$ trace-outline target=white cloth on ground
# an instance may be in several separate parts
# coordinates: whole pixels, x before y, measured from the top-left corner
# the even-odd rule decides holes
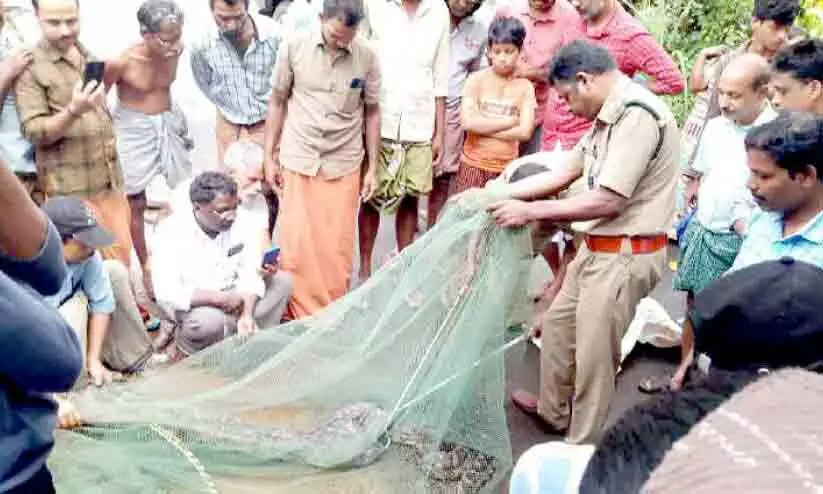
[[[124,187],[127,194],[132,195],[144,192],[154,177],[158,175],[164,176],[169,187],[173,188],[180,182],[190,176],[192,167],[189,152],[193,147],[193,142],[188,133],[188,126],[184,115],[179,106],[173,103],[171,109],[160,114],[150,115],[130,109],[119,103],[113,112],[113,119],[117,134],[117,149],[124,175]]]

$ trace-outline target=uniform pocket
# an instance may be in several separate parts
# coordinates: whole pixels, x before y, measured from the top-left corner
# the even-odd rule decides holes
[[[350,88],[345,90],[341,98],[341,105],[340,110],[341,112],[350,114],[355,112],[362,103],[362,88]]]

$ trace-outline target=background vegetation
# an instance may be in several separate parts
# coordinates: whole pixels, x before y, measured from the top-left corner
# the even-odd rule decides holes
[[[736,46],[749,36],[753,0],[624,0],[624,4],[647,28],[672,56],[687,77],[699,51],[706,47],[719,45]],[[823,37],[823,0],[802,0],[803,10],[798,22],[812,37]],[[681,95],[667,98],[679,122],[682,123],[692,106],[693,96],[687,92]]]

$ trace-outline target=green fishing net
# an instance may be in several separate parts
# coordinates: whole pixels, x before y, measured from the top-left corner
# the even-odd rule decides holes
[[[528,231],[497,229],[484,212],[452,204],[435,227],[381,269],[368,282],[313,317],[270,328],[247,337],[235,336],[175,365],[125,383],[80,392],[71,397],[87,425],[71,431],[59,431],[50,464],[60,493],[412,493],[466,493],[495,491],[512,462],[504,404],[504,353],[516,342],[508,328],[527,319],[527,280],[532,250]]]

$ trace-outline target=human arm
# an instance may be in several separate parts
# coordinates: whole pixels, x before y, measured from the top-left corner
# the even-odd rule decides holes
[[[537,105],[533,85],[527,81],[523,81],[523,94],[519,108],[519,119],[517,125],[511,128],[496,133],[492,136],[502,140],[526,142],[530,140],[534,132],[535,120],[535,116]]]
[[[124,54],[116,59],[105,62],[104,69],[104,82],[105,90],[108,91],[121,80],[125,71],[127,64],[127,54]]]
[[[52,112],[47,97],[46,90],[39,82],[31,67],[20,75],[15,86],[16,106],[20,119],[23,136],[34,145],[49,146],[62,139],[67,131],[77,118],[96,107],[104,106],[105,87],[91,80],[84,88],[79,80],[75,86],[71,101],[56,113]]]
[[[202,46],[194,46],[190,53],[190,64],[193,77],[196,84],[207,99],[214,103],[212,92],[213,69],[210,65],[206,56],[206,47]]]
[[[281,170],[279,160],[280,141],[287,114],[287,102],[291,92],[294,80],[294,75],[292,67],[288,41],[281,42],[272,78],[272,94],[269,103],[264,136],[264,177],[273,189],[279,189],[282,185]]]
[[[506,196],[511,198],[525,201],[543,199],[556,194],[568,187],[583,175],[583,154],[582,141],[574,149],[565,155],[565,164],[557,170],[537,174],[509,184],[505,184],[507,192]]]
[[[381,123],[379,107],[380,90],[382,82],[382,77],[377,57],[372,54],[372,60],[369,71],[366,76],[364,91],[365,146],[367,169],[363,179],[363,184],[361,195],[363,201],[369,201],[376,188],[376,174],[379,155],[381,135]]]
[[[487,117],[480,112],[479,105],[480,79],[481,72],[477,72],[469,76],[464,86],[461,101],[461,109],[460,113],[461,125],[465,131],[481,135],[489,136],[516,126],[519,122],[518,118],[514,116],[498,117]]]
[[[644,74],[652,79],[647,86],[649,90],[656,94],[676,95],[681,93],[685,88],[685,82],[683,76],[672,58],[657,42],[649,33],[643,33],[631,39],[630,64],[630,73],[639,72]]]
[[[693,93],[698,93],[708,88],[709,79],[706,74],[706,63],[722,55],[727,50],[723,45],[703,48],[699,53],[694,64],[689,81],[689,90]]]
[[[531,203],[516,201],[502,201],[491,205],[489,209],[500,226],[520,226],[530,221],[539,220],[555,222],[572,222],[615,217],[624,209],[628,199],[632,196],[637,185],[647,172],[648,166],[657,145],[660,130],[657,126],[656,120],[644,110],[629,108],[618,124],[613,127],[611,138],[612,142],[634,142],[633,146],[612,146],[604,159],[597,181],[598,185],[590,190],[562,200],[542,201]],[[575,148],[576,153],[581,153],[581,145]],[[582,161],[582,155],[578,155],[578,159]]]
[[[87,372],[92,383],[98,387],[111,381],[111,373],[102,365],[102,350],[111,319],[111,315],[114,311],[116,303],[110,279],[102,259],[99,253],[95,253],[92,257],[85,262],[82,267],[82,275],[80,279],[80,286],[88,301],[89,312],[88,333],[86,347],[86,362]]]
[[[4,60],[0,66],[0,102],[5,101],[13,89],[15,83],[22,72],[28,67],[32,60],[32,56],[30,50],[22,50]],[[0,105],[0,112],[3,106]]]

